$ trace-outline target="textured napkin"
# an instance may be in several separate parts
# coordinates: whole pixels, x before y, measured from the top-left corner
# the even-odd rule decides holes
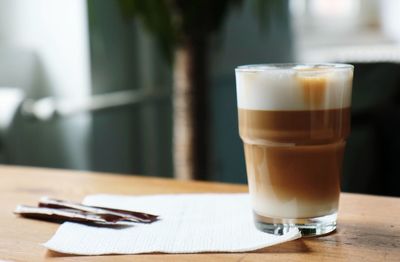
[[[282,236],[277,236],[261,232],[255,228],[251,212],[250,201],[248,194],[182,194],[180,195],[125,196],[111,195],[92,195],[85,198],[84,204],[123,209],[128,209],[160,215],[161,220],[150,224],[140,224],[136,226],[119,229],[90,226],[68,222],[61,225],[55,234],[44,246],[52,250],[64,253],[84,255],[117,254],[132,254],[158,252],[169,253],[231,252],[242,252],[255,250],[302,237],[298,230],[294,229]]]

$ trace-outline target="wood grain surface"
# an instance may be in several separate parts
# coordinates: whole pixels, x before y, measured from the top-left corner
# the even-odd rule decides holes
[[[394,198],[343,193],[341,197],[338,228],[336,232],[326,236],[315,238],[301,239],[248,253],[217,253],[174,255],[166,254],[131,255],[97,256],[72,256],[48,251],[40,244],[47,241],[54,233],[59,225],[54,223],[20,218],[15,216],[12,212],[17,204],[26,204],[35,205],[40,197],[44,195],[78,201],[88,194],[103,193],[125,194],[130,195],[143,194],[203,192],[246,192],[248,187],[240,185],[200,182],[188,182],[166,179],[63,170],[6,166],[0,166],[0,261],[41,261],[45,260],[70,261],[226,261],[400,261],[400,198]]]

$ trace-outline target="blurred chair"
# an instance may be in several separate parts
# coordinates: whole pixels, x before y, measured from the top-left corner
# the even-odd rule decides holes
[[[366,63],[352,62],[355,66],[355,72],[353,98],[352,123],[352,132],[348,144],[344,165],[343,190],[354,192],[384,195],[400,196],[400,164],[397,159],[400,154],[400,63],[390,63],[380,62]]]

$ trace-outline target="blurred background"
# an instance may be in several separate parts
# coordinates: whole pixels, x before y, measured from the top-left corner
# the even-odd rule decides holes
[[[177,81],[176,50],[187,50],[187,42],[195,51],[204,44],[207,59],[200,61],[207,70],[202,73],[206,92],[201,94],[207,121],[197,129],[207,134],[197,141],[206,141],[204,169],[195,166],[199,172],[186,178],[239,183],[247,183],[242,145],[238,135],[234,68],[240,64],[291,62],[344,62],[355,64],[355,74],[352,107],[352,132],[349,139],[344,162],[343,191],[400,196],[400,116],[400,0],[280,0],[206,1],[210,8],[200,13],[196,0],[178,1],[176,6],[166,6],[165,1],[71,0],[0,0],[0,161],[4,164],[62,168],[167,177],[177,176],[174,138],[174,99]],[[196,22],[189,10],[197,10],[203,23]],[[167,27],[161,18],[168,18],[177,29]],[[214,26],[208,30],[203,24]]]

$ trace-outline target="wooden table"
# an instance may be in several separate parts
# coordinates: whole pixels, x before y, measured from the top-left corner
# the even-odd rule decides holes
[[[124,255],[90,257],[70,256],[48,251],[40,244],[48,240],[57,229],[58,224],[48,222],[18,218],[12,212],[17,204],[28,204],[35,205],[40,196],[45,195],[79,201],[86,195],[97,193],[142,194],[197,192],[246,192],[247,186],[216,183],[196,182],[186,182],[155,178],[140,177],[60,170],[0,166],[0,260],[33,261],[51,260],[76,261],[131,261],[134,257],[135,261],[241,261],[327,261],[334,260],[357,261],[400,261],[400,198],[394,198],[343,193],[341,200],[338,229],[335,233],[317,238],[301,239],[249,253],[224,254],[223,253],[183,255],[153,254],[128,256]]]

